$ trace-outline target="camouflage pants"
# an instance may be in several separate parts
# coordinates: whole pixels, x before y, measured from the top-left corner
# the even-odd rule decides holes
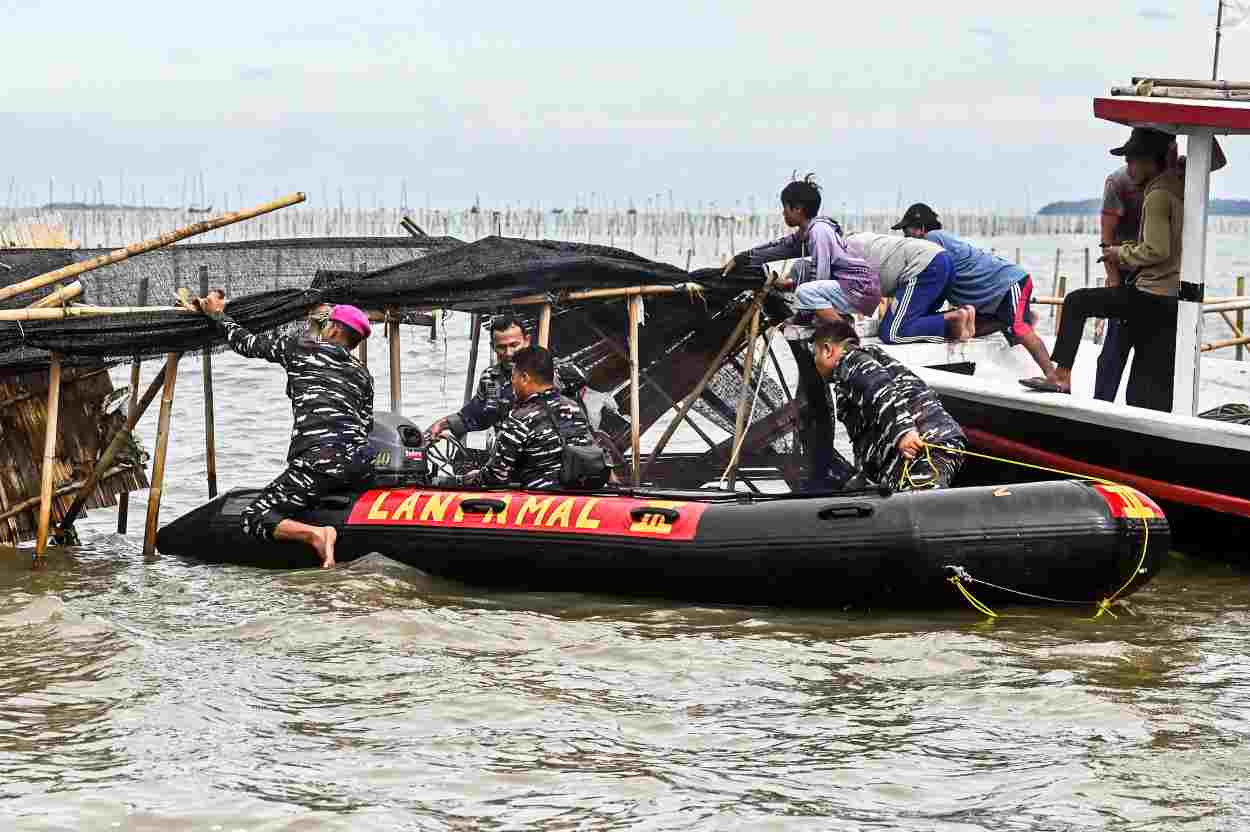
[[[281,521],[293,517],[314,507],[329,493],[351,487],[360,483],[371,466],[364,449],[353,453],[339,449],[324,448],[311,450],[289,461],[287,469],[268,485],[254,501],[241,512],[241,525],[248,536],[272,542],[275,530]]]

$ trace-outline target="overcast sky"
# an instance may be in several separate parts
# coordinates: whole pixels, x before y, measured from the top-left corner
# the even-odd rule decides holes
[[[1128,131],[1093,119],[1090,99],[1136,74],[1209,78],[1216,0],[1051,0],[1041,3],[964,0],[883,3],[809,2],[572,2],[228,0],[202,4],[0,0],[0,98],[0,201],[13,178],[29,199],[46,200],[51,178],[59,201],[103,183],[105,200],[116,201],[121,179],[131,200],[141,184],[148,202],[180,202],[186,181],[202,172],[215,205],[302,188],[317,205],[336,202],[397,205],[404,183],[412,206],[503,205],[625,204],[672,192],[675,204],[769,205],[793,169],[818,173],[830,210],[887,207],[922,199],[950,208],[1035,209],[1048,200],[1094,196],[1114,161],[1107,153]],[[1250,137],[1228,139],[1229,169],[1213,178],[1214,195],[1250,197]],[[1221,77],[1250,80],[1249,26],[1226,34]]]

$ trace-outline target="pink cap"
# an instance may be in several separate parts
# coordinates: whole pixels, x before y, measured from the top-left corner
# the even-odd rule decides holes
[[[330,320],[343,325],[353,330],[363,337],[367,338],[371,335],[372,327],[367,315],[360,309],[351,305],[341,304],[335,306],[330,316]]]

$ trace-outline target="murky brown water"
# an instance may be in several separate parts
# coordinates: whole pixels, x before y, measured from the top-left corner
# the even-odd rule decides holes
[[[585,595],[502,594],[441,582],[375,555],[337,570],[274,573],[139,556],[139,496],[128,538],[113,535],[113,511],[96,511],[82,529],[86,546],[54,553],[45,571],[31,573],[25,556],[0,561],[0,827],[24,829],[366,830],[419,829],[906,829],[910,830],[1241,829],[1250,821],[1250,635],[1250,576],[1216,564],[1180,560],[1133,601],[1137,616],[1089,622],[1088,612],[1023,610],[990,625],[970,611],[914,614],[703,607]],[[281,468],[289,422],[279,369],[217,356],[221,487],[261,483]],[[412,335],[406,343],[406,409],[423,424],[453,406],[463,391],[463,322],[455,319],[450,346]],[[205,499],[198,364],[187,360],[180,377],[166,520]],[[384,341],[373,346],[374,372],[385,380]]]

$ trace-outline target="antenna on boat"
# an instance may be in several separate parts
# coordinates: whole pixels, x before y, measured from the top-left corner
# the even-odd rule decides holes
[[[1250,0],[1217,0],[1217,15],[1212,77],[1212,81],[1217,81],[1220,51],[1223,29],[1238,27],[1250,21]],[[1226,7],[1230,12],[1226,19],[1225,12]]]
[[[1218,80],[1218,70],[1221,40],[1222,36],[1222,25],[1224,4],[1224,0],[1217,0],[1217,18],[1215,34],[1214,54],[1212,76],[1212,81]]]

